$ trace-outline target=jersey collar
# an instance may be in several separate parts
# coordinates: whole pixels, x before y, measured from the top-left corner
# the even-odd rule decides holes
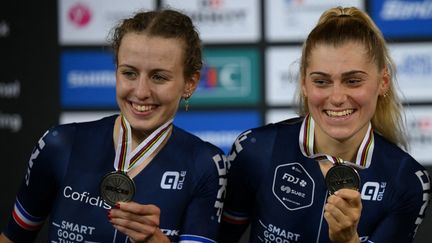
[[[370,122],[365,136],[357,152],[356,161],[352,162],[348,161],[344,161],[343,159],[326,154],[320,153],[314,154],[314,129],[315,123],[311,115],[307,114],[302,123],[299,136],[299,143],[300,149],[304,156],[314,159],[318,161],[330,161],[335,164],[339,164],[344,163],[352,166],[356,168],[361,169],[367,168],[371,165],[372,156],[374,148],[374,136],[372,127]]]

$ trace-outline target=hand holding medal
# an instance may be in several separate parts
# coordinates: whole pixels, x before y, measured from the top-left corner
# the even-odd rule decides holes
[[[132,151],[131,152],[132,136],[130,125],[123,115],[121,117],[121,125],[119,131],[114,167],[116,170],[105,175],[102,179],[100,186],[100,191],[102,199],[111,206],[113,206],[118,202],[127,202],[132,200],[136,190],[134,181],[127,175],[127,172],[144,162],[162,143],[169,133],[171,127],[172,119],[168,121],[149,135],[147,138]]]

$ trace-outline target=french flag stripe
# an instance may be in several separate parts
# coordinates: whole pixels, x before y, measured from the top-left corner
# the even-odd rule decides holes
[[[14,211],[13,209],[12,215],[14,219],[17,223],[19,225],[23,228],[27,230],[34,230],[36,229],[43,224],[44,219],[40,217],[36,217],[29,214],[22,206],[18,200],[17,200],[14,206]]]

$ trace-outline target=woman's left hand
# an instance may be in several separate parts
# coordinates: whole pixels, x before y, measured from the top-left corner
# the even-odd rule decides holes
[[[109,220],[116,229],[125,234],[130,238],[131,242],[169,242],[169,239],[159,230],[160,216],[160,209],[154,205],[145,205],[134,202],[118,202],[112,209],[108,211],[108,216]]]
[[[332,242],[337,243],[348,243],[360,242],[359,237],[357,232],[357,228],[361,214],[362,208],[360,192],[350,189],[340,189],[328,198],[325,207],[325,211],[324,216],[329,226],[329,236]]]

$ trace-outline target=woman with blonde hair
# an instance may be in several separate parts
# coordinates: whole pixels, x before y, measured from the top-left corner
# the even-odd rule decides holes
[[[430,178],[425,168],[406,152],[401,105],[394,88],[394,69],[382,34],[367,14],[354,7],[335,7],[323,13],[318,23],[308,36],[303,46],[299,77],[300,117],[249,130],[241,134],[235,142],[229,158],[231,166],[228,175],[228,184],[220,242],[236,242],[250,224],[250,242],[329,242],[340,243],[375,242],[412,242],[416,231],[425,215],[430,196]]]

